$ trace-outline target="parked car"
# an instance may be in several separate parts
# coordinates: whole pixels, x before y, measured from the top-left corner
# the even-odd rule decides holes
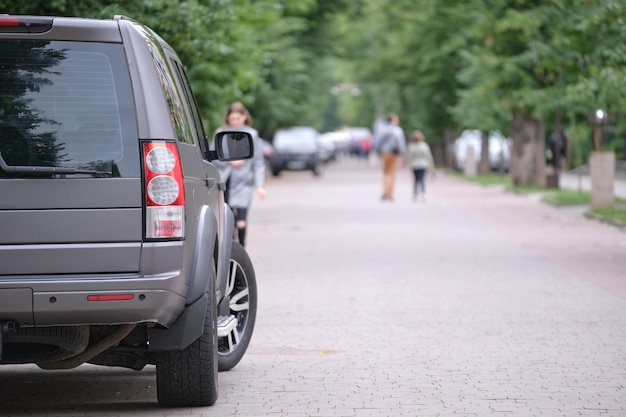
[[[337,146],[333,139],[326,133],[319,135],[320,156],[321,160],[325,164],[335,160],[338,150]]]
[[[465,166],[465,161],[469,146],[473,147],[475,160],[477,164],[480,162],[482,146],[482,132],[479,130],[465,130],[453,143],[454,168],[461,169]],[[510,161],[510,139],[506,138],[498,131],[490,131],[488,141],[489,146],[488,149],[489,167],[493,170],[497,170],[502,169],[506,171],[509,169]]]
[[[327,144],[330,153],[332,149],[332,154],[329,160],[339,160],[343,159],[348,155],[349,151],[348,147],[350,142],[351,137],[348,132],[342,131],[332,131],[320,134],[320,140],[322,144]]]
[[[366,159],[368,158],[372,148],[373,137],[371,132],[369,128],[363,127],[348,127],[343,130],[350,135],[349,146],[349,151],[351,155]]]
[[[273,138],[274,154],[270,161],[271,169],[273,176],[279,176],[283,170],[292,170],[296,171],[305,170],[310,170],[316,176],[321,175],[323,162],[322,149],[320,142],[319,133],[313,127],[291,127],[277,130]]]
[[[261,141],[263,148],[263,155],[266,160],[272,157],[274,153],[274,149],[272,144],[267,140],[265,139],[261,139]]]
[[[241,360],[251,339],[256,316],[257,296],[254,267],[246,251],[235,239],[233,214],[224,201],[224,185],[213,162],[251,158],[253,137],[243,132],[222,132],[214,136],[215,148],[209,145],[185,70],[175,51],[152,30],[129,18],[117,16],[110,20],[0,15],[0,84],[3,88],[0,103],[0,242],[0,364],[34,363],[43,369],[69,369],[85,363],[141,369],[148,364],[156,365],[157,398],[161,406],[206,406],[216,402],[218,370],[229,370]]]

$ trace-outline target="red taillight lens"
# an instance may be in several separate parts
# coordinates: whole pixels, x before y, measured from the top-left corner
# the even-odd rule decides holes
[[[183,178],[178,149],[174,143],[159,141],[143,143],[145,188],[146,222],[146,238],[184,238],[185,199]]]
[[[175,144],[162,142],[149,142],[144,144],[144,168],[146,184],[147,206],[181,205],[185,204],[182,172],[178,150]]]

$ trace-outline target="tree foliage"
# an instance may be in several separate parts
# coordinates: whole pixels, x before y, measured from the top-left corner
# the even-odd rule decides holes
[[[348,125],[371,126],[375,118],[392,111],[398,113],[406,130],[421,129],[434,144],[448,133],[468,128],[487,130],[497,129],[510,135],[513,120],[536,120],[550,131],[560,124],[572,134],[587,135],[594,109],[604,108],[618,132],[622,132],[626,105],[626,4],[621,0],[388,0],[185,0],[82,0],[35,0],[28,2],[0,1],[1,10],[15,14],[37,14],[105,17],[123,13],[154,28],[178,51],[186,66],[209,130],[216,128],[228,103],[237,99],[250,106],[257,128],[268,137],[279,127],[291,125],[311,125],[323,130]]]

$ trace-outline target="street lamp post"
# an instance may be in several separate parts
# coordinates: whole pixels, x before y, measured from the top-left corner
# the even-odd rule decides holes
[[[606,122],[607,114],[604,110],[598,109],[595,113],[592,141],[593,148],[590,156],[589,163],[591,178],[591,204],[592,208],[612,208],[614,205],[614,187],[615,165],[615,153],[607,149],[601,149],[603,138],[603,127]]]
[[[603,137],[603,126],[605,122],[606,118],[606,113],[603,109],[599,109],[595,111],[595,116],[593,126],[593,135],[592,140],[593,150],[599,150],[602,143]]]

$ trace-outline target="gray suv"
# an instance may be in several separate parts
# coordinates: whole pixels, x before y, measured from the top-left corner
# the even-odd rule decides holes
[[[109,20],[0,15],[0,364],[36,363],[42,369],[70,369],[84,363],[142,369],[147,365],[156,365],[158,403],[163,406],[206,406],[217,400],[218,370],[232,369],[245,353],[253,331],[257,304],[256,277],[249,256],[235,239],[233,214],[224,201],[224,185],[212,161],[251,158],[252,138],[245,132],[220,132],[209,144],[184,68],[174,50],[150,29],[121,15]]]

